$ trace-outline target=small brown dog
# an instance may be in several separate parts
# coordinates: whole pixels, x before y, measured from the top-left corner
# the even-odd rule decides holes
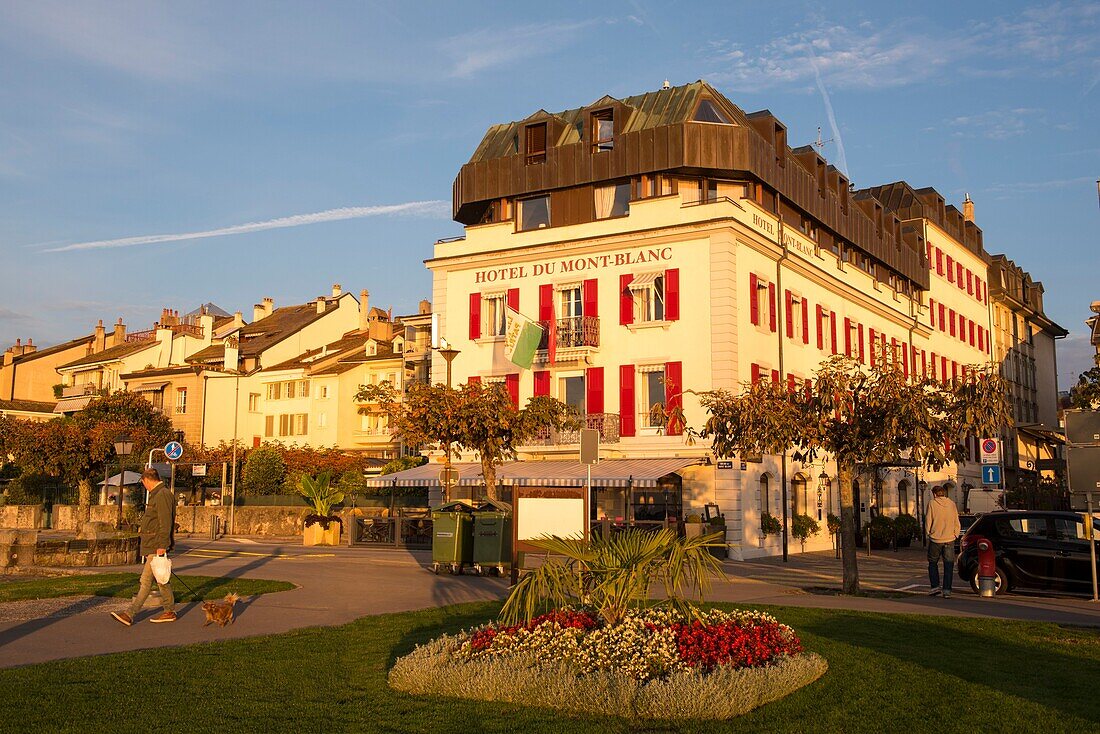
[[[240,597],[235,593],[229,593],[220,601],[210,601],[202,603],[202,608],[206,615],[206,620],[203,626],[207,626],[213,623],[217,623],[223,627],[234,622],[234,606]]]

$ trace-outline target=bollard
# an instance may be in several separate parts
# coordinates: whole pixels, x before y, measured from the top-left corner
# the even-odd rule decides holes
[[[990,598],[996,595],[996,555],[991,541],[982,536],[977,543],[979,565],[978,570],[978,591],[980,597]]]
[[[210,540],[217,540],[219,533],[220,517],[216,515],[211,517],[210,532]]]

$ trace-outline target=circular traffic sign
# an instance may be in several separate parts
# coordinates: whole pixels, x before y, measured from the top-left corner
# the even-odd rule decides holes
[[[458,470],[452,467],[446,467],[439,472],[439,479],[440,483],[445,486],[451,486],[457,484],[458,480]]]
[[[992,454],[996,452],[997,448],[997,444],[995,440],[991,439],[985,439],[982,444],[983,453]]]
[[[183,454],[183,447],[181,443],[176,441],[171,441],[165,445],[164,452],[167,458],[174,461],[180,459]]]

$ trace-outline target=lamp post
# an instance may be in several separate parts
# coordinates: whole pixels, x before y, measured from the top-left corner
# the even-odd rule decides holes
[[[925,524],[924,516],[925,510],[925,492],[927,488],[927,483],[924,479],[917,480],[918,495],[917,493],[917,509],[920,525],[920,531],[923,547],[926,543]]]
[[[443,503],[447,503],[454,481],[454,474],[452,470],[450,447],[450,442],[445,442],[445,455],[444,476],[446,481],[443,484]],[[447,345],[442,348],[438,349],[439,354],[445,359],[446,365],[446,385],[449,391],[452,387],[452,364],[455,358],[460,352],[449,345],[445,343]]]
[[[133,450],[133,443],[128,435],[123,434],[115,438],[114,445],[114,451],[119,460],[119,468],[118,491],[117,497],[118,505],[116,529],[121,530],[123,515],[123,495],[125,483],[125,457],[129,456]]]

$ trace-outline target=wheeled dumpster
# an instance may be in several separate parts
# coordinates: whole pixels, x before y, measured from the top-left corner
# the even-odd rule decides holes
[[[473,511],[473,564],[476,572],[483,575],[495,570],[499,576],[503,576],[506,568],[510,568],[512,560],[512,509],[509,504],[490,499]]]
[[[433,529],[433,538],[432,547],[433,563],[432,572],[438,574],[441,567],[448,567],[451,573],[462,574],[463,568],[473,564],[473,524],[472,505],[460,500],[447,503],[432,511]]]

